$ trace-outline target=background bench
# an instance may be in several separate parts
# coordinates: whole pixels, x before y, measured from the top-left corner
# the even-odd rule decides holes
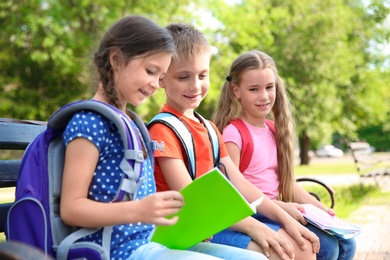
[[[390,176],[390,158],[380,159],[374,156],[370,145],[366,142],[352,142],[348,144],[348,146],[351,152],[352,157],[353,157],[357,172],[360,176],[361,182],[363,178],[372,178],[378,186],[379,184],[380,178]]]

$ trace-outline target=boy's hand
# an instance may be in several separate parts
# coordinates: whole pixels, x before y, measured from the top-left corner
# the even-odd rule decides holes
[[[166,218],[169,216],[178,213],[184,205],[183,195],[177,191],[165,191],[163,192],[158,192],[154,194],[149,195],[142,199],[138,201],[140,204],[140,215],[142,218],[142,222],[158,225],[164,225],[169,226],[175,224],[178,220],[177,216],[170,218]]]

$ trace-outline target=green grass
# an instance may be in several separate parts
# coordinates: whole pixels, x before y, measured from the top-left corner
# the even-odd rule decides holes
[[[373,185],[364,185],[362,189],[361,189],[360,185],[352,185],[350,186],[338,186],[334,187],[334,191],[335,205],[334,209],[336,213],[340,218],[347,219],[349,218],[351,213],[356,210],[363,205],[381,205],[389,203],[390,192],[383,192],[377,187]],[[327,192],[323,189],[318,186],[303,186],[306,190],[311,191],[316,193],[320,196],[321,202],[330,207],[330,198]]]
[[[298,176],[303,176],[314,175],[312,176],[323,174],[347,174],[345,173],[357,174],[357,172],[354,164],[352,163],[340,163],[334,164],[326,163],[318,164],[303,165],[299,165],[295,166],[295,174]]]
[[[0,188],[0,203],[12,202],[14,199],[15,188]]]

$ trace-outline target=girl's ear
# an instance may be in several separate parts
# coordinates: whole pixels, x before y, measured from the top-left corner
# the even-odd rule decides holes
[[[166,87],[163,77],[159,82],[160,89],[161,88],[165,88]]]
[[[231,89],[233,94],[236,98],[237,99],[239,100],[240,99],[240,95],[239,88],[236,84],[231,84]]]
[[[121,51],[119,49],[115,49],[111,51],[109,57],[110,63],[113,69],[116,70],[118,69],[121,64]]]

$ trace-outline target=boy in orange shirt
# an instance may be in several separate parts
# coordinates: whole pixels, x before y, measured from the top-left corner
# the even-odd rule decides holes
[[[149,129],[152,139],[165,145],[155,151],[156,164],[155,175],[158,191],[169,190],[180,190],[196,178],[211,170],[214,166],[213,157],[213,151],[206,127],[202,122],[202,118],[195,111],[207,94],[210,86],[209,77],[209,69],[211,54],[211,49],[209,43],[201,33],[190,26],[182,24],[171,24],[167,28],[174,40],[177,52],[165,76],[160,82],[160,86],[166,91],[166,103],[160,111],[172,113],[185,123],[194,141],[194,151],[196,166],[192,177],[187,167],[188,158],[179,136],[169,127],[161,123],[152,124]],[[315,254],[319,249],[319,241],[317,236],[293,219],[252,184],[244,178],[228,154],[220,133],[216,130],[218,136],[220,152],[219,159],[227,171],[231,182],[250,203],[262,196],[264,197],[263,203],[257,208],[258,212],[279,223],[282,227],[276,232],[257,220],[251,217],[246,218],[230,228],[246,234],[252,239],[244,248],[264,253],[269,259],[315,259]]]

